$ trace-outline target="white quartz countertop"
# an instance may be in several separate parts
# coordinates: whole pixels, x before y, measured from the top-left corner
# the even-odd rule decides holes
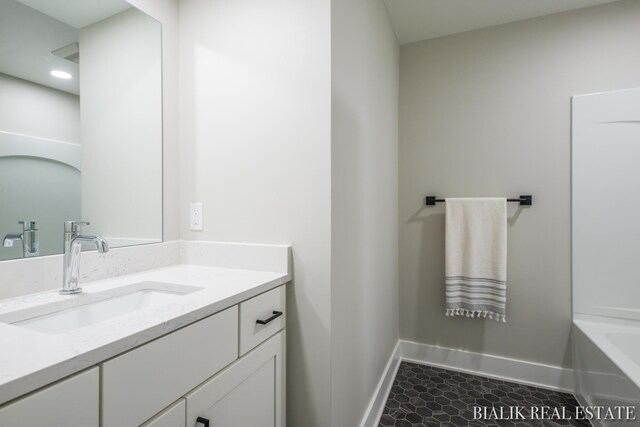
[[[288,282],[290,278],[288,274],[190,265],[177,265],[83,284],[84,295],[112,290],[124,286],[142,282],[156,282],[198,287],[203,288],[180,297],[178,301],[155,308],[149,308],[112,318],[71,332],[52,334],[37,332],[7,323],[0,323],[0,404],[73,374],[243,301]],[[43,304],[64,304],[78,295],[63,296],[54,291],[0,300],[0,318],[12,312],[34,309]]]

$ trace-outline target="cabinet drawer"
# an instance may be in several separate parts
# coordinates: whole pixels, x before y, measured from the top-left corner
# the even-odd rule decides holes
[[[141,427],[185,427],[186,408],[185,399],[181,399],[159,414],[155,416],[150,420],[142,425]]]
[[[167,335],[102,364],[102,427],[118,427],[137,426],[150,418],[237,358],[238,346],[238,308],[235,306]]]
[[[285,327],[285,305],[286,294],[284,285],[255,297],[240,304],[240,355],[243,355]],[[283,313],[266,324],[259,324],[258,321],[263,321],[268,320],[278,314],[273,312]]]
[[[86,371],[61,381],[22,398],[16,400],[0,408],[0,426],[61,427],[75,426],[94,427],[99,425],[99,369],[95,367]]]

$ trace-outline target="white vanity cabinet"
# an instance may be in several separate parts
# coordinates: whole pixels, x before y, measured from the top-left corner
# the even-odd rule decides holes
[[[230,427],[285,427],[285,287],[282,285],[234,305],[100,363],[96,366],[0,406],[0,427]]]
[[[213,378],[186,395],[187,415],[187,425],[201,427],[285,427],[285,331],[281,331]]]
[[[36,427],[86,427],[99,425],[99,369],[95,367],[88,370],[62,380],[52,385],[48,386],[0,407],[0,427],[19,427],[23,426]]]
[[[206,427],[203,423],[197,424],[197,417],[210,420],[209,426],[242,427],[284,427],[285,324],[284,319],[285,292],[282,286],[266,292],[118,356],[101,364],[101,427],[182,427],[186,416],[186,427]]]

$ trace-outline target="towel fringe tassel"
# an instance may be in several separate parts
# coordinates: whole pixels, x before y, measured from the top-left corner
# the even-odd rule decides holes
[[[454,309],[446,309],[445,315],[450,317],[457,316],[463,316],[473,318],[487,318],[498,321],[506,322],[506,316],[491,312],[492,311],[470,310],[459,308]]]

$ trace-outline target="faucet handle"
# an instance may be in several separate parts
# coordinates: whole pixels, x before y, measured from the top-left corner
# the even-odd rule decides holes
[[[82,225],[90,225],[90,222],[84,221],[65,221],[64,224],[64,229],[65,233],[78,233]]]
[[[23,225],[23,231],[36,231],[37,229],[37,224],[35,220],[31,220],[27,221],[19,221],[18,223],[22,225]]]

